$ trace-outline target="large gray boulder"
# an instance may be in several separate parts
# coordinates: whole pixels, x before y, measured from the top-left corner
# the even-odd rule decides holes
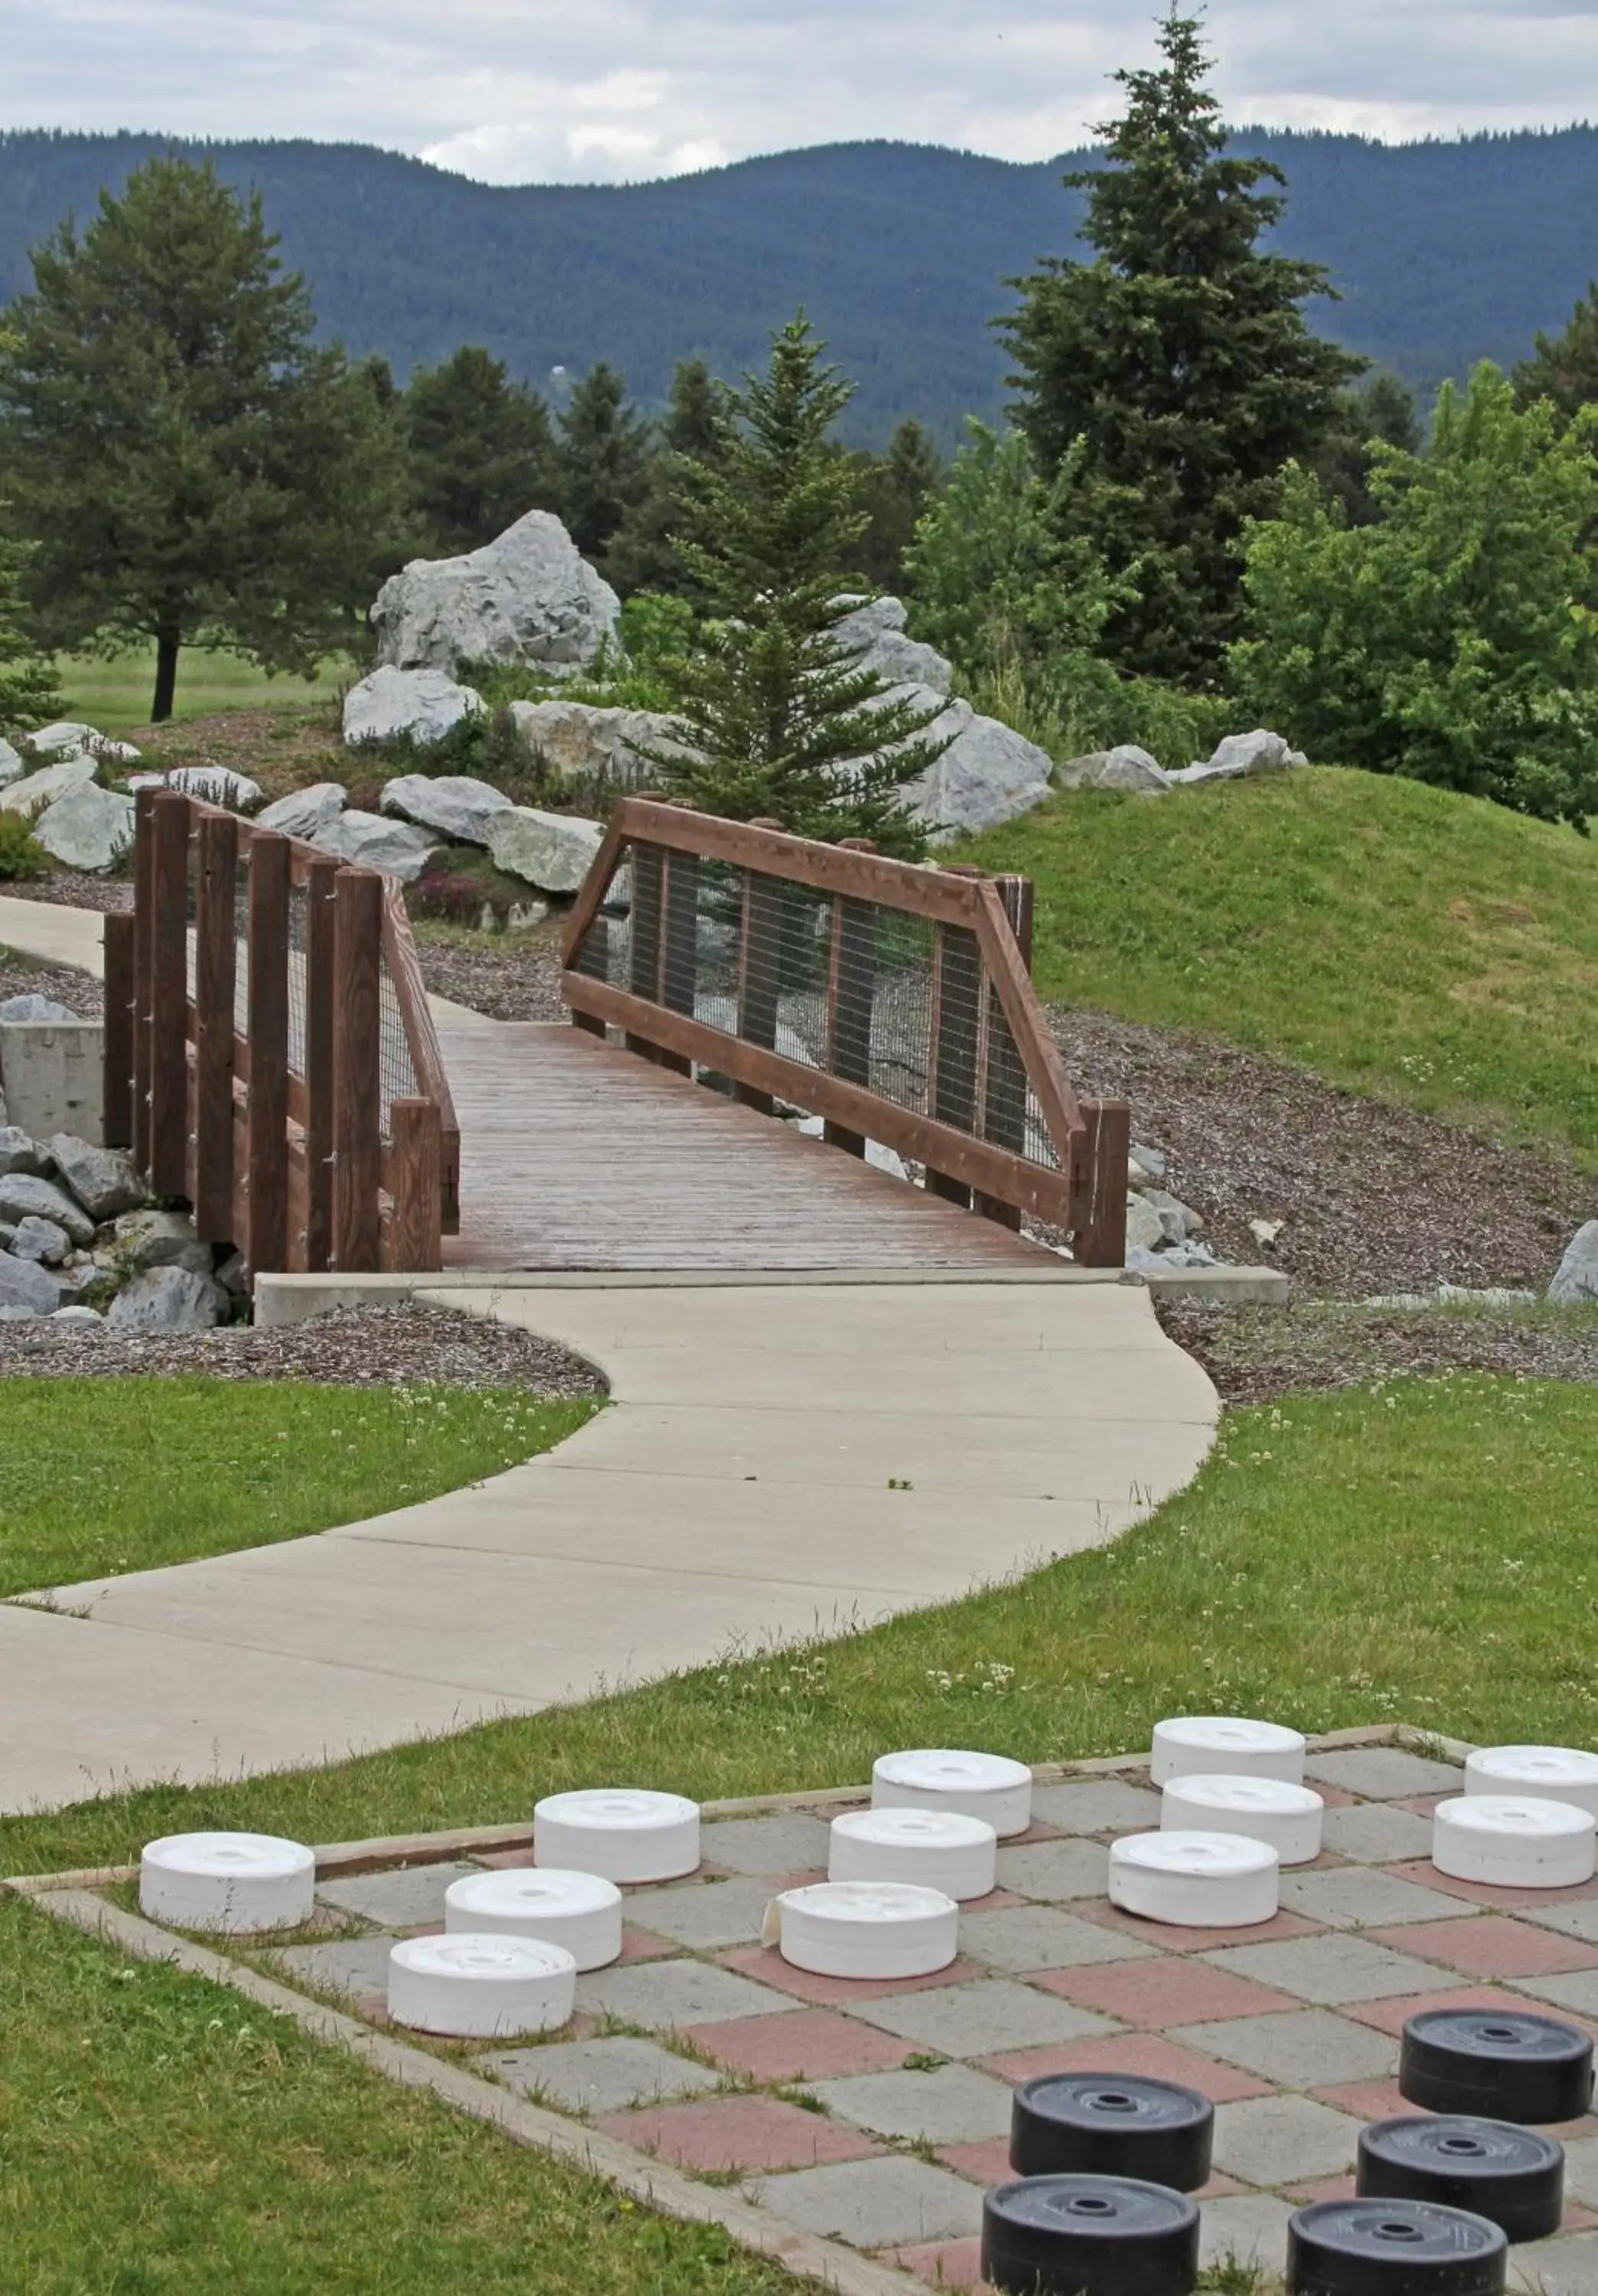
[[[353,687],[346,697],[342,717],[343,739],[347,746],[405,738],[420,746],[433,746],[467,717],[480,713],[484,707],[480,694],[436,668],[406,668],[383,665]]]
[[[104,739],[94,726],[80,721],[57,721],[27,735],[28,748],[39,758],[71,758],[86,753],[93,746]]]
[[[1057,785],[1068,789],[1094,788],[1120,791],[1143,795],[1162,795],[1168,791],[1173,777],[1166,774],[1150,752],[1134,744],[1121,744],[1110,750],[1090,753],[1065,762],[1056,770]]]
[[[115,865],[133,843],[135,832],[135,806],[130,797],[86,783],[55,799],[34,819],[33,834],[39,845],[62,865],[85,873],[102,873]]]
[[[448,842],[487,846],[493,820],[510,808],[512,801],[482,780],[465,775],[432,777],[410,774],[389,782],[382,791],[381,811],[433,832]]]
[[[1188,784],[1219,779],[1229,780],[1304,766],[1308,761],[1303,753],[1294,750],[1283,737],[1266,729],[1257,729],[1251,733],[1225,737],[1208,761],[1196,762],[1168,775],[1171,782]]]
[[[600,823],[520,807],[510,807],[491,823],[488,846],[496,867],[550,894],[572,894],[579,890],[602,842],[603,832]]]
[[[416,560],[384,584],[372,610],[381,662],[399,668],[432,668],[452,672],[463,663],[490,662],[533,665],[557,677],[589,663],[617,630],[620,603],[615,593],[583,559],[561,521],[546,512],[531,511],[491,543],[470,554],[440,561]]]
[[[382,871],[406,883],[414,882],[439,841],[436,837],[409,823],[350,808],[324,824],[311,840],[320,849],[333,854],[348,864]]]
[[[29,1260],[52,1267],[61,1266],[71,1250],[71,1240],[63,1229],[53,1222],[30,1215],[18,1223],[6,1249],[18,1259]]]
[[[209,1277],[212,1273],[213,1255],[211,1246],[197,1239],[192,1219],[184,1213],[152,1209],[125,1212],[115,1223],[114,1259],[119,1265],[132,1274],[159,1267],[176,1267]]]
[[[934,841],[996,826],[1033,809],[1050,794],[1051,759],[1045,751],[1000,721],[978,715],[967,701],[955,698],[927,730],[927,740],[953,739],[942,756],[907,791],[912,811],[930,831]],[[895,698],[907,698],[922,709],[937,707],[943,698],[930,688],[911,686],[898,689]]]
[[[1573,1238],[1548,1289],[1548,1300],[1560,1304],[1577,1304],[1598,1300],[1598,1219],[1586,1223]]]
[[[13,1174],[43,1176],[48,1168],[49,1157],[30,1136],[19,1127],[0,1125],[0,1178]]]
[[[319,831],[339,816],[348,805],[348,791],[342,784],[326,781],[293,792],[266,807],[257,817],[257,826],[307,841],[315,841]]]
[[[613,787],[623,791],[658,783],[661,774],[647,752],[670,757],[688,754],[674,734],[675,719],[668,714],[619,709],[553,699],[537,702],[516,701],[509,707],[522,742],[537,753],[556,782]]]
[[[259,805],[265,793],[258,782],[223,765],[204,765],[176,767],[164,773],[132,776],[129,784],[135,790],[145,787],[167,788],[213,806],[250,813]]]
[[[197,1332],[213,1328],[225,1320],[229,1311],[227,1294],[210,1277],[178,1267],[162,1267],[135,1275],[113,1300],[107,1320],[109,1328],[126,1332]]]
[[[37,1260],[18,1257],[9,1250],[0,1250],[0,1311],[15,1310],[35,1316],[52,1316],[61,1303],[62,1283]]]
[[[889,596],[862,601],[835,628],[837,641],[859,654],[863,667],[873,668],[893,684],[922,686],[946,697],[952,690],[953,667],[936,649],[906,636],[906,609],[897,598]]]
[[[102,1148],[69,1134],[54,1135],[48,1143],[48,1153],[61,1178],[85,1210],[97,1222],[104,1222],[144,1203],[147,1193],[129,1156],[119,1151]]]
[[[4,788],[22,776],[26,769],[23,759],[14,747],[4,738],[0,738],[0,788]]]
[[[66,794],[93,782],[98,770],[97,761],[90,757],[70,756],[55,764],[47,765],[11,782],[0,795],[0,809],[35,816]]]
[[[77,1022],[81,1017],[60,1002],[35,992],[28,992],[0,1003],[0,1025],[36,1025],[56,1026]]]
[[[63,1229],[76,1246],[86,1247],[93,1242],[96,1223],[65,1189],[55,1184],[34,1175],[14,1172],[0,1177],[0,1218],[17,1223],[30,1216],[51,1221]]]

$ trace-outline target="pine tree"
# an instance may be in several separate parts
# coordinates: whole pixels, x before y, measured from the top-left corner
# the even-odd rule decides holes
[[[640,505],[650,485],[651,426],[627,401],[625,378],[602,360],[577,385],[559,420],[556,469],[561,515],[579,550],[604,571],[609,546],[627,516]]]
[[[828,436],[851,394],[801,315],[774,336],[768,368],[730,398],[731,423],[723,459],[701,467],[680,545],[684,563],[717,616],[685,667],[676,734],[692,755],[653,759],[677,791],[708,810],[738,819],[774,816],[794,833],[825,839],[870,837],[882,850],[912,857],[925,849],[923,833],[904,805],[905,786],[933,764],[947,744],[928,735],[939,714],[889,697],[889,685],[836,637],[860,582],[856,556],[864,529],[851,467]]]
[[[1361,389],[1343,393],[1332,424],[1323,439],[1314,463],[1315,473],[1329,500],[1340,504],[1346,523],[1355,527],[1373,524],[1382,513],[1371,485],[1376,447],[1383,445],[1412,455],[1421,451],[1422,431],[1414,392],[1396,375],[1378,372]]]
[[[52,665],[37,649],[22,591],[22,574],[26,554],[19,545],[0,540],[0,734],[28,732],[61,717],[64,705]]]
[[[531,390],[510,380],[505,365],[479,345],[464,345],[440,366],[414,373],[404,398],[415,509],[426,528],[426,545],[433,555],[451,555],[471,551],[492,540],[531,508],[551,505],[557,496],[553,434],[545,404]]]
[[[1539,332],[1535,339],[1535,355],[1514,369],[1513,380],[1519,403],[1525,407],[1539,398],[1548,398],[1565,420],[1572,419],[1586,406],[1598,405],[1598,283],[1594,283],[1576,307],[1564,331],[1556,338]]]
[[[135,172],[119,200],[102,191],[97,214],[81,237],[70,221],[33,258],[35,290],[12,304],[0,348],[0,436],[14,522],[35,546],[23,578],[46,642],[61,649],[154,640],[158,658],[152,717],[169,717],[181,646],[226,643],[268,668],[306,671],[350,641],[352,614],[371,597],[374,565],[392,535],[404,472],[397,435],[369,375],[313,341],[315,318],[302,280],[283,271],[257,195],[245,203],[207,167],[159,159]]]
[[[625,597],[647,589],[692,595],[692,586],[674,539],[685,520],[687,498],[698,470],[718,463],[725,450],[728,428],[727,392],[702,358],[681,362],[676,369],[668,409],[660,428],[660,447],[651,462],[647,491],[610,543],[606,573]]]
[[[920,422],[911,417],[897,425],[884,455],[860,457],[860,498],[868,521],[860,554],[868,580],[880,590],[898,594],[906,584],[905,560],[921,520],[930,510],[944,480],[943,465],[930,437]]]
[[[1229,158],[1197,20],[1173,12],[1159,26],[1160,68],[1117,75],[1128,97],[1123,117],[1100,129],[1108,165],[1066,179],[1088,195],[1083,235],[1099,252],[1092,263],[1053,258],[1017,284],[1024,299],[1013,316],[1000,323],[1015,361],[1016,414],[1043,476],[1054,473],[1078,437],[1087,442],[1083,509],[1113,575],[1135,571],[1139,594],[1110,624],[1110,644],[1126,668],[1177,679],[1208,679],[1238,623],[1242,522],[1269,508],[1273,481],[1289,458],[1310,460],[1334,415],[1339,392],[1364,365],[1309,332],[1299,306],[1331,291],[1322,266],[1259,251],[1259,240],[1282,212],[1281,171],[1263,160]]]

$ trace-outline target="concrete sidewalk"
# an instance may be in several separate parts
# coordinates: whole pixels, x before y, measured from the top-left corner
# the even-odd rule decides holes
[[[0,1605],[0,1809],[14,1811],[168,1777],[190,1782],[307,1764],[576,1698],[774,1641],[875,1620],[1110,1539],[1192,1477],[1209,1449],[1218,1406],[1206,1375],[1162,1336],[1143,1291],[1112,1284],[828,1284],[575,1289],[510,1283],[490,1290],[430,1289],[423,1295],[535,1328],[601,1362],[613,1380],[613,1406],[560,1450],[476,1488],[338,1531],[169,1569],[52,1591],[49,1609]]]

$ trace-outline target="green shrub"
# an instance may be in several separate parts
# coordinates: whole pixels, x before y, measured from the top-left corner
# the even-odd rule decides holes
[[[29,819],[19,812],[0,812],[0,882],[38,880],[50,873],[50,857],[33,835]]]

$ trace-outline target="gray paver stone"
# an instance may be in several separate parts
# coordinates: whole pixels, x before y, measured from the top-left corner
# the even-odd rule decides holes
[[[1592,1970],[1559,1975],[1551,1974],[1511,1980],[1516,1989],[1531,1996],[1536,2002],[1550,2004],[1588,2019],[1598,2015],[1598,1971]]]
[[[1335,1929],[1364,1928],[1470,1916],[1479,1911],[1474,1902],[1446,1894],[1446,1885],[1434,1890],[1383,1872],[1352,1866],[1282,1875],[1281,1904]]]
[[[1535,2296],[1598,2296],[1598,2234],[1587,2233],[1569,2237],[1546,2240],[1511,2250],[1509,2284],[1512,2289],[1535,2292]]]
[[[298,1981],[316,1991],[337,1993],[356,1998],[374,1996],[386,1997],[389,1955],[394,1941],[387,1934],[357,1939],[348,1939],[282,1949],[275,1957],[284,1971]]]
[[[581,2013],[610,2016],[655,2032],[749,2016],[792,2013],[801,2005],[798,2001],[732,1972],[690,1960],[619,1966],[578,1979],[577,2006]]]
[[[1397,2071],[1399,2044],[1385,2034],[1320,2008],[1207,2022],[1173,2029],[1166,2038],[1187,2045],[1291,2088],[1325,2087],[1340,2083],[1390,2079]]]
[[[1159,1792],[1111,1779],[1035,1788],[1032,1803],[1034,1817],[1075,1834],[1118,1833],[1159,1828],[1162,1801]]]
[[[1306,1764],[1306,1779],[1312,1784],[1326,1784],[1370,1800],[1396,1800],[1463,1790],[1462,1767],[1432,1760],[1394,1747],[1372,1747],[1309,1757]]]
[[[1528,1904],[1515,1908],[1516,1917],[1587,1943],[1598,1944],[1598,1898],[1542,1906]]]
[[[1156,1957],[1152,1948],[1048,1905],[1023,1905],[983,1912],[963,1907],[959,1928],[962,1956],[1008,1972],[1023,1972]]]
[[[1380,1802],[1329,1808],[1323,1816],[1323,1844],[1325,1849],[1356,1862],[1377,1864],[1430,1857],[1432,1825],[1430,1818]]]
[[[709,2069],[665,2050],[653,2042],[630,2037],[613,2037],[514,2051],[480,2060],[481,2070],[496,2071],[509,2087],[570,2111],[598,2114],[710,2091],[718,2087],[718,2076]]]
[[[1008,2136],[1012,2119],[1012,2090],[1007,2084],[963,2064],[950,2063],[928,2071],[901,2070],[812,2083],[813,2091],[834,2114],[856,2126],[887,2137],[922,2137],[944,2145]]]
[[[754,1818],[716,1821],[701,1828],[701,1850],[705,1861],[745,1874],[788,1874],[826,1868],[831,1829],[827,1822],[796,1811]]]
[[[458,1862],[395,1870],[321,1884],[316,1893],[320,1900],[397,1931],[445,1921],[445,1894],[453,1882],[480,1870],[471,1865]]]
[[[1285,2267],[1288,2228],[1292,2210],[1288,2203],[1264,2194],[1233,2195],[1206,2202],[1201,2211],[1200,2267],[1207,2271],[1233,2259],[1244,2267],[1255,2266],[1270,2274],[1280,2274]]]
[[[890,2156],[809,2169],[757,2180],[750,2188],[755,2199],[785,2221],[816,2234],[836,2237],[865,2249],[903,2246],[975,2234],[980,2230],[982,2194],[978,2185],[912,2157]]]
[[[996,1979],[880,1998],[857,2004],[852,2013],[868,2023],[951,2057],[976,2057],[1001,2051],[1095,2037],[1115,2030],[1109,2020],[1055,1997],[1006,1980]]]
[[[1067,1840],[1024,1845],[1012,1849],[1000,1849],[997,1862],[997,1876],[1000,1886],[1043,1901],[1103,1898],[1108,1887],[1108,1851],[1103,1846],[1085,1841]]]
[[[1458,1975],[1346,1931],[1257,1945],[1222,1948],[1200,1956],[1215,1965],[1309,2002],[1329,2006],[1458,1988]]]
[[[1252,2185],[1271,2186],[1337,2175],[1353,2167],[1361,2123],[1356,2118],[1307,2098],[1290,2095],[1258,2097],[1217,2107],[1214,2162],[1225,2173]]]
[[[758,1876],[686,1887],[644,1890],[630,1895],[626,1902],[628,1920],[696,1949],[711,1949],[758,1941],[773,1890],[769,1882]]]
[[[1565,2185],[1567,2199],[1589,2207],[1598,2206],[1598,2136],[1580,2139],[1565,2144],[1566,2175]]]

